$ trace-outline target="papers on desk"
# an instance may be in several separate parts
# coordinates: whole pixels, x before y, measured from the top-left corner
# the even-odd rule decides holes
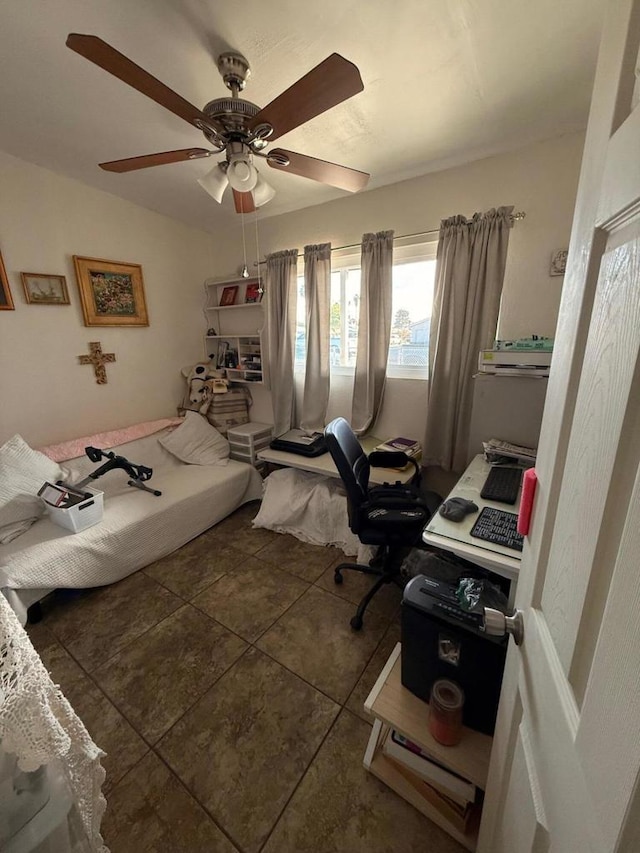
[[[494,464],[507,463],[517,461],[525,467],[530,467],[535,465],[537,452],[537,448],[532,448],[516,445],[497,439],[491,439],[483,443],[484,457],[488,463]]]

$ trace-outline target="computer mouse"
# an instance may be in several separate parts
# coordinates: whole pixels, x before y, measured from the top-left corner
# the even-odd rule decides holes
[[[452,497],[443,502],[439,509],[439,513],[446,519],[456,522],[461,522],[469,513],[477,512],[479,508],[473,501],[459,497]]]

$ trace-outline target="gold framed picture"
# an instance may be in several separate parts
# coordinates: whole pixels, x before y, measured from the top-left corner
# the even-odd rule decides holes
[[[32,304],[65,305],[69,305],[70,301],[65,276],[21,272],[21,277],[27,303]]]
[[[0,252],[0,310],[15,310],[9,286],[9,284],[4,263]]]
[[[149,326],[148,320],[141,266],[136,264],[73,256],[85,323],[86,326]]]

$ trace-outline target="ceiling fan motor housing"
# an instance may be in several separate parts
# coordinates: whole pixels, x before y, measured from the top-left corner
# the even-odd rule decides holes
[[[250,135],[246,124],[261,110],[258,106],[248,101],[242,99],[229,97],[216,99],[206,104],[202,111],[205,115],[223,126],[228,135],[237,134],[241,137]],[[202,128],[207,140],[218,146],[223,145],[229,140],[207,128]]]

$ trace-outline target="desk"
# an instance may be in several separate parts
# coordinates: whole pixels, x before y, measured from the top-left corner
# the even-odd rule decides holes
[[[461,522],[453,522],[444,518],[437,511],[423,532],[422,537],[424,543],[451,552],[460,557],[507,578],[512,581],[509,600],[512,605],[515,592],[515,582],[518,578],[521,562],[521,552],[471,536],[470,532],[480,512],[467,515]],[[519,509],[520,494],[514,506],[482,499],[480,493],[490,469],[490,465],[480,453],[472,461],[448,497],[460,497],[472,500],[478,505],[480,511],[486,506],[517,513]]]
[[[316,457],[307,457],[297,454],[267,448],[258,452],[257,456],[260,460],[285,467],[289,467],[336,478],[341,478],[329,452]],[[401,482],[406,483],[412,478],[415,468],[410,464],[405,471],[383,468],[371,468],[369,481],[376,484]],[[371,453],[382,440],[373,436],[364,436],[359,441],[367,454]]]

